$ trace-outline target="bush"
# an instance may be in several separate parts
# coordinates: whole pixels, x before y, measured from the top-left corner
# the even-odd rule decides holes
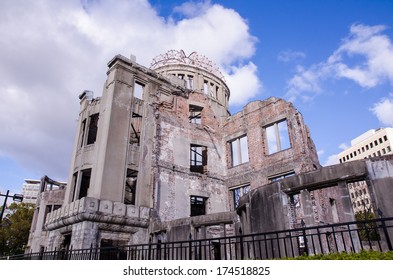
[[[372,251],[366,251],[364,250],[359,253],[349,253],[345,252],[335,253],[326,254],[326,255],[322,254],[310,256],[306,256],[306,255],[295,258],[286,258],[286,260],[393,260],[393,251],[386,252]]]

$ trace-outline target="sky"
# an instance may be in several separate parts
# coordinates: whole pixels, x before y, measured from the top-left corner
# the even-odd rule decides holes
[[[138,63],[149,67],[153,58],[170,50],[184,50],[187,55],[194,51],[206,56],[219,66],[231,90],[230,111],[235,114],[249,102],[275,96],[292,102],[302,114],[316,146],[321,165],[337,164],[337,154],[350,145],[350,141],[368,130],[393,125],[393,1],[335,0],[326,1],[304,0],[262,0],[258,1],[222,0],[198,1],[154,0],[72,0],[66,1],[34,0],[0,0],[0,192],[20,193],[24,179],[38,179],[45,175],[59,181],[67,181],[79,110],[79,94],[86,90],[92,90],[95,97],[101,96],[108,63],[117,53],[126,56],[135,55]]]

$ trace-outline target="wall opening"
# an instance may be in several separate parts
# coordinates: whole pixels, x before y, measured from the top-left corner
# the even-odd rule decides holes
[[[190,171],[193,172],[197,172],[203,174],[207,173],[207,147],[199,145],[191,144],[190,147]]]
[[[231,162],[232,166],[235,166],[249,161],[248,145],[247,136],[248,135],[245,135],[230,141],[231,153]]]
[[[138,171],[133,170],[131,169],[127,169],[125,184],[124,204],[128,204],[135,205],[136,196],[136,192],[137,180]]]
[[[194,216],[205,215],[206,213],[206,202],[207,198],[198,196],[190,196],[190,216]]]
[[[231,189],[232,196],[233,198],[233,205],[232,210],[236,210],[239,205],[239,201],[242,196],[246,194],[250,191],[250,184],[246,184],[248,185],[245,185]]]
[[[88,191],[90,183],[91,173],[91,169],[88,169],[81,171],[81,181],[80,185],[79,198],[77,199],[80,199],[87,196]]]
[[[130,144],[135,144],[139,145],[140,143],[140,138],[142,126],[142,116],[138,114],[133,112],[132,114],[131,123],[130,140]]]
[[[87,145],[95,143],[97,135],[98,127],[98,123],[99,115],[98,113],[90,116],[89,123],[88,137],[87,141]]]
[[[139,99],[142,100],[143,100],[143,94],[145,85],[141,83],[136,81],[134,84],[134,97]]]
[[[283,150],[288,149],[291,147],[288,130],[287,120],[281,120],[283,121],[276,122],[270,125],[265,128],[267,144],[267,150],[268,154],[272,154]]]
[[[87,119],[83,120],[82,125],[81,123],[80,133],[78,146],[81,147],[83,146],[85,133],[86,125],[86,120]]]
[[[203,107],[201,107],[194,105],[189,105],[189,122],[191,123],[198,124],[202,124],[202,113]]]

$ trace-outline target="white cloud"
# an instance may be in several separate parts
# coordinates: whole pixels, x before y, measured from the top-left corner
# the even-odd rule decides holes
[[[318,64],[312,65],[308,68],[299,67],[295,76],[288,81],[288,89],[286,94],[287,98],[293,101],[300,97],[304,100],[311,98],[322,91],[322,82],[328,79],[339,79],[343,78],[351,80],[360,86],[366,88],[374,87],[386,81],[393,83],[393,44],[389,37],[381,33],[387,28],[381,25],[375,26],[371,26],[356,24],[351,26],[349,35],[344,39],[339,47],[325,61]]]
[[[375,103],[371,109],[370,109],[376,117],[377,117],[381,124],[391,127],[393,127],[393,94],[390,94],[390,96],[386,98],[381,99],[379,102]]]
[[[324,166],[334,165],[339,163],[338,156],[338,154],[332,154],[334,155],[330,155],[327,159],[323,165]]]
[[[38,174],[46,174],[55,178],[66,179],[69,165],[79,107],[78,96],[85,89],[93,90],[96,96],[100,96],[106,73],[107,62],[116,54],[135,54],[139,63],[149,66],[152,58],[171,49],[182,49],[188,54],[195,51],[206,56],[220,66],[229,83],[235,83],[243,86],[234,86],[231,90],[232,103],[245,102],[257,94],[262,85],[256,76],[257,68],[250,60],[254,54],[257,39],[251,35],[246,21],[236,11],[206,2],[191,2],[180,6],[174,10],[184,15],[180,20],[166,19],[160,16],[147,0],[129,1],[122,0],[92,1],[52,1],[48,0],[24,1],[5,0],[0,2],[0,126],[2,130],[0,138],[0,156],[11,158],[27,167],[37,170]]]
[[[239,67],[233,66],[231,70],[231,74],[227,74],[226,77],[227,83],[231,91],[230,102],[232,104],[243,104],[256,95],[261,89],[262,85],[256,75],[257,69],[256,65],[251,62],[244,66]]]
[[[341,150],[345,150],[349,148],[350,146],[349,145],[345,143],[341,143],[339,146],[339,147]]]
[[[278,54],[277,59],[282,62],[286,62],[297,61],[302,59],[306,57],[306,54],[302,52],[298,51],[286,50],[287,51],[283,51]]]

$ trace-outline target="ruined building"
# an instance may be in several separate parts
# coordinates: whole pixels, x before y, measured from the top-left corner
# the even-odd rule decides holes
[[[107,79],[101,97],[94,97],[92,92],[86,91],[80,95],[80,113],[68,183],[62,207],[50,212],[45,218],[46,250],[70,246],[74,249],[146,243],[150,240],[188,240],[190,233],[194,239],[234,235],[240,220],[236,211],[241,196],[262,186],[289,176],[320,169],[318,157],[308,129],[303,120],[302,116],[292,104],[281,99],[272,97],[262,101],[254,101],[244,106],[243,110],[233,115],[228,110],[230,91],[221,72],[211,61],[195,52],[187,56],[181,51],[171,51],[155,58],[150,68],[137,64],[135,58],[128,58],[118,55],[108,63]]]

